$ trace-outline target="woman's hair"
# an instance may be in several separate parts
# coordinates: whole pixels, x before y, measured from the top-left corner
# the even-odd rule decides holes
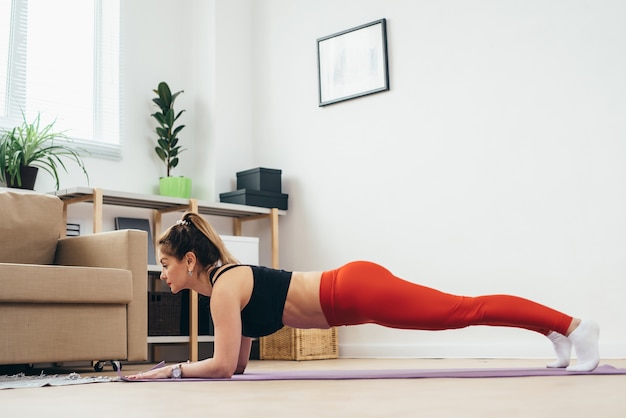
[[[202,268],[208,268],[215,265],[235,264],[239,264],[238,260],[232,256],[217,233],[205,219],[196,213],[186,212],[183,217],[172,226],[163,234],[159,240],[159,244],[162,252],[181,260],[187,252],[193,252]]]

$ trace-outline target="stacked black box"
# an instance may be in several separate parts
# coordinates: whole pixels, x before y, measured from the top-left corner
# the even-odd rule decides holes
[[[271,208],[277,208],[283,210],[287,210],[288,195],[282,193],[281,180],[281,170],[264,168],[260,167],[236,173],[237,179],[237,190],[232,192],[224,193],[220,193],[220,201],[223,202]]]
[[[189,299],[190,295],[189,290],[184,290],[176,294],[169,292],[148,292],[148,336],[185,336],[189,335]],[[214,335],[214,325],[211,316],[209,302],[210,300],[208,296],[198,295],[198,335]]]
[[[188,335],[189,331],[188,310],[189,312],[189,291],[185,290],[176,294],[169,292],[148,292],[148,336],[173,336]]]

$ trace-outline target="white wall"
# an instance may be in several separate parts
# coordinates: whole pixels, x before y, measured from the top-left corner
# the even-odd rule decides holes
[[[508,292],[528,297],[575,315],[597,318],[602,324],[602,355],[623,357],[626,353],[626,309],[621,301],[626,289],[626,230],[625,213],[626,98],[626,3],[619,1],[359,1],[355,0],[302,2],[270,0],[255,3],[254,62],[255,162],[283,169],[291,209],[281,226],[281,256],[286,269],[329,269],[353,259],[369,259],[380,262],[402,277],[455,293],[472,294]],[[322,108],[317,107],[316,38],[384,17],[388,22],[391,91]],[[340,354],[347,356],[550,356],[550,345],[539,336],[516,330],[475,329],[437,333],[396,331],[367,326],[340,330]]]
[[[176,100],[176,111],[186,110],[179,121],[187,126],[179,136],[181,145],[186,149],[180,156],[180,163],[171,174],[193,177],[193,196],[205,200],[217,200],[220,192],[231,191],[234,184],[236,172],[252,166],[252,152],[250,144],[252,128],[250,44],[251,12],[248,1],[182,0],[135,0],[121,3],[122,27],[122,160],[114,161],[87,157],[86,162],[90,177],[89,185],[109,189],[145,193],[158,193],[158,178],[165,175],[165,166],[154,153],[156,121],[149,116],[157,109],[151,99],[155,97],[153,91],[160,81],[167,81],[173,91],[185,90]],[[68,174],[60,172],[61,188],[88,185],[87,181],[70,162]],[[54,183],[46,174],[37,179],[36,190],[48,191],[54,189]]]
[[[290,195],[288,215],[281,218],[281,265],[288,269],[330,269],[357,258],[381,262],[397,275],[450,292],[466,294],[511,293],[528,297],[578,316],[595,318],[602,323],[601,351],[604,357],[626,357],[626,308],[621,300],[626,291],[626,235],[623,158],[626,154],[626,55],[626,3],[616,0],[485,1],[343,0],[210,0],[137,0],[124,3],[125,63],[124,161],[88,160],[93,185],[112,189],[152,193],[162,169],[152,150],[151,91],[162,78],[185,93],[179,103],[187,109],[185,139],[192,142],[178,173],[193,172],[195,197],[214,200],[220,192],[233,190],[235,171],[260,166],[282,169],[284,191]],[[442,332],[409,332],[364,326],[340,330],[341,356],[514,357],[550,356],[548,340],[521,330],[477,328]],[[316,38],[384,17],[388,22],[391,91],[322,108],[317,107]],[[73,172],[61,187],[84,183]],[[48,190],[53,186],[38,183],[37,189]]]

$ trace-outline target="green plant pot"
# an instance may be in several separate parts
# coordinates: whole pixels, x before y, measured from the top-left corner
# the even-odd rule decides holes
[[[191,178],[181,176],[179,177],[164,177],[160,178],[160,195],[165,196],[185,198],[190,198],[191,194],[191,186],[192,182]]]

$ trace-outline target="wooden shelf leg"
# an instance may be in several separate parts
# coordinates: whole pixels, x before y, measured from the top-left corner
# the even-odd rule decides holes
[[[272,208],[270,213],[271,231],[271,242],[272,264],[272,268],[279,268],[279,236],[278,213],[278,209]]]
[[[234,218],[233,221],[233,235],[236,236],[241,236],[242,234],[242,224],[241,219],[237,218]]]
[[[61,238],[65,238],[67,235],[67,229],[68,209],[68,204],[65,202],[63,202],[63,225],[61,226],[60,237]]]
[[[189,340],[190,358],[191,361],[198,361],[198,293],[192,290],[190,293],[189,316],[190,314],[189,323],[189,330],[190,342]],[[191,212],[198,213],[198,201],[192,198],[189,202],[189,209]]]
[[[102,227],[103,219],[103,194],[102,190],[98,188],[93,188],[93,234],[99,233],[103,231],[103,225]]]
[[[194,361],[198,361],[198,294],[195,290],[191,290],[190,293],[189,316],[190,314],[189,323],[189,335],[190,339],[189,341],[190,347],[189,345],[190,356],[189,360]]]
[[[155,254],[158,258],[158,241],[161,234],[162,224],[162,214],[159,210],[154,210],[153,213],[153,243],[151,243],[155,249]],[[157,258],[156,263],[159,264],[159,260]]]

